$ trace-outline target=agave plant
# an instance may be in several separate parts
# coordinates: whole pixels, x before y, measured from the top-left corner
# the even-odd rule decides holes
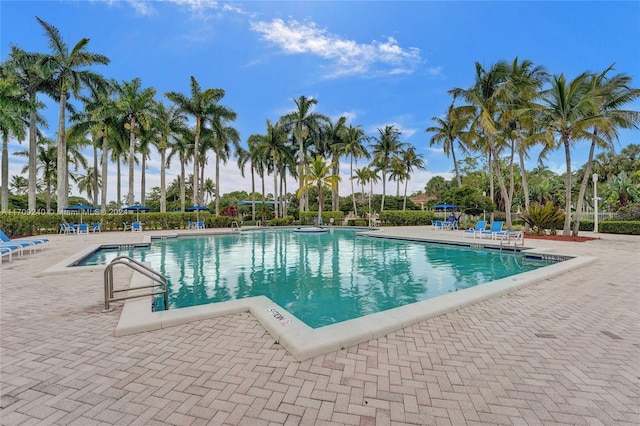
[[[523,220],[530,226],[533,233],[537,235],[543,235],[546,233],[546,229],[549,229],[551,234],[554,235],[559,227],[563,224],[565,217],[565,212],[558,206],[553,205],[551,202],[547,202],[544,206],[539,203],[532,203],[529,207],[522,215]]]

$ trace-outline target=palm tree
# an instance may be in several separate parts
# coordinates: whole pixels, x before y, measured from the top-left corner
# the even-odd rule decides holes
[[[407,149],[402,151],[400,155],[399,162],[406,173],[405,179],[403,179],[405,184],[403,206],[403,210],[406,210],[407,192],[408,183],[414,170],[425,170],[425,163],[423,159],[423,154],[417,154],[415,146],[409,146]]]
[[[376,142],[372,145],[373,159],[373,165],[381,171],[383,190],[381,206],[381,213],[384,209],[386,192],[386,188],[387,172],[391,169],[393,162],[398,156],[399,152],[403,149],[406,144],[400,141],[401,132],[395,129],[393,125],[387,125],[384,129],[378,128],[379,136],[373,138]]]
[[[265,161],[267,170],[273,173],[274,185],[274,212],[276,217],[278,217],[278,172],[282,169],[281,165],[286,158],[288,154],[286,145],[287,141],[287,136],[285,131],[280,122],[273,124],[268,118],[266,122],[267,129],[266,134],[254,139],[257,143],[255,147],[257,152]]]
[[[86,192],[88,199],[95,201],[94,187],[101,187],[100,175],[96,173],[96,169],[92,167],[88,167],[86,170],[86,174],[78,177],[80,178],[77,180],[78,190],[80,192]]]
[[[58,165],[57,169],[58,175],[57,181],[58,209],[63,209],[68,206],[68,187],[66,155],[67,149],[65,122],[65,111],[67,107],[67,97],[69,93],[76,97],[84,85],[102,80],[101,76],[85,68],[97,64],[107,64],[111,61],[105,56],[87,51],[88,38],[83,38],[76,43],[72,49],[65,43],[58,29],[37,17],[36,18],[44,29],[49,42],[51,53],[42,58],[41,63],[46,76],[50,76],[50,81],[55,85],[57,94],[59,98],[58,134]]]
[[[340,180],[339,176],[332,173],[330,164],[325,163],[322,157],[318,156],[313,162],[306,167],[306,173],[300,176],[303,185],[298,192],[299,197],[304,191],[307,191],[313,187],[317,188],[319,196],[318,223],[319,225],[321,222],[322,210],[324,203],[324,189],[331,189],[335,190]]]
[[[16,195],[25,195],[28,190],[28,183],[27,179],[23,176],[19,175],[13,175],[11,179],[10,186],[13,190]]]
[[[369,200],[369,224],[371,227],[372,219],[374,218],[372,208],[373,184],[379,182],[379,177],[376,170],[371,168],[365,167],[356,171],[362,185],[369,183],[370,185]]]
[[[563,230],[563,235],[571,235],[571,195],[572,191],[571,152],[571,147],[574,142],[581,139],[591,139],[593,135],[588,132],[589,128],[597,127],[605,122],[604,118],[597,115],[599,104],[599,93],[593,90],[590,81],[590,74],[584,72],[568,83],[563,75],[552,77],[551,88],[543,93],[544,109],[541,113],[541,122],[546,129],[547,141],[554,146],[558,145],[564,148],[566,164],[565,189],[565,220]],[[558,138],[557,144],[554,138],[556,134]]]
[[[639,111],[623,110],[622,107],[640,97],[640,89],[631,88],[631,77],[624,74],[617,74],[611,77],[607,77],[608,73],[613,70],[613,64],[601,73],[590,77],[589,82],[592,90],[599,93],[599,99],[597,113],[604,119],[593,127],[591,143],[588,159],[584,167],[584,174],[580,188],[576,206],[572,235],[577,236],[579,232],[579,221],[587,185],[590,180],[594,152],[596,144],[604,148],[611,148],[614,140],[618,138],[617,128],[637,128],[640,117]]]
[[[167,151],[186,130],[186,116],[181,112],[177,106],[172,106],[168,108],[161,102],[156,102],[152,120],[152,127],[155,137],[154,142],[160,154],[160,212],[166,212],[166,169],[169,164],[167,161]]]
[[[37,124],[39,123],[46,126],[46,123],[38,113],[38,109],[44,106],[36,100],[39,92],[53,93],[53,89],[50,81],[45,74],[43,69],[40,65],[43,59],[43,55],[28,53],[21,49],[15,46],[11,46],[11,52],[5,68],[8,72],[8,78],[12,79],[18,86],[20,86],[28,98],[30,106],[29,111],[29,143],[28,176],[29,185],[28,196],[28,210],[36,210],[36,187],[37,137]]]
[[[355,198],[354,181],[354,162],[357,168],[357,158],[371,158],[364,144],[368,139],[363,129],[362,131],[360,124],[356,126],[350,125],[345,130],[344,139],[334,147],[338,160],[342,155],[350,157],[350,175],[352,199],[354,212],[357,216],[357,207]]]
[[[509,74],[509,65],[501,60],[486,71],[480,63],[476,62],[476,75],[474,85],[468,89],[455,88],[448,92],[454,96],[454,100],[458,97],[465,99],[476,111],[471,127],[479,133],[478,140],[486,142],[486,150],[490,156],[489,162],[498,180],[502,198],[505,204],[507,228],[511,230],[512,224],[510,210],[511,202],[500,164],[500,155],[503,148],[502,142],[505,140],[499,136],[499,117],[501,102],[506,98],[506,89],[504,84]]]
[[[47,212],[51,211],[51,199],[52,189],[56,179],[57,151],[56,145],[54,140],[42,137],[40,137],[37,145],[36,166],[36,173],[40,172],[45,186],[45,199]],[[30,151],[18,151],[13,154],[16,155],[29,157]],[[22,172],[28,171],[28,164],[25,171],[23,168]]]
[[[476,109],[472,106],[462,106],[455,108],[453,102],[449,107],[445,118],[435,117],[431,118],[438,125],[429,127],[425,131],[428,133],[434,133],[430,140],[430,146],[438,145],[442,145],[444,153],[448,157],[451,155],[453,162],[456,179],[459,188],[463,187],[455,153],[455,144],[457,139],[463,152],[467,152],[464,142],[468,135],[468,127],[473,117],[473,113]]]
[[[347,129],[346,124],[346,117],[342,116],[334,123],[330,121],[322,128],[322,139],[326,148],[326,154],[331,154],[331,162],[334,175],[339,175],[340,148],[344,143]],[[339,187],[336,185],[336,190],[332,192],[332,210],[336,212],[339,208]]]
[[[128,163],[129,167],[128,186],[127,204],[131,206],[134,202],[134,171],[136,147],[136,140],[144,131],[149,129],[152,118],[151,112],[155,104],[154,98],[156,93],[155,88],[142,88],[142,83],[140,78],[134,78],[131,82],[123,81],[117,88],[119,96],[116,101],[116,105],[118,109],[124,117],[126,121],[124,125],[129,134],[129,154]]]
[[[202,91],[201,87],[194,77],[191,75],[191,98],[177,92],[171,92],[165,93],[166,97],[177,105],[186,114],[194,117],[196,121],[194,135],[194,143],[193,152],[200,153],[200,136],[206,120],[216,117],[220,117],[229,120],[235,119],[235,113],[227,108],[217,103],[226,95],[224,89],[207,89]],[[193,203],[197,205],[201,204],[199,185],[199,168],[200,158],[196,154],[193,158],[194,162]]]
[[[8,210],[9,185],[8,146],[9,137],[14,136],[20,139],[25,138],[25,129],[31,105],[24,92],[15,82],[9,79],[2,78],[0,81],[0,105],[2,108],[2,114],[0,114],[0,132],[2,135],[2,163],[1,167],[2,181],[2,198],[1,203],[2,211]]]
[[[318,131],[322,123],[329,123],[329,118],[321,114],[311,112],[313,106],[318,103],[317,99],[301,96],[297,99],[293,99],[297,110],[284,116],[280,120],[287,131],[291,133],[298,147],[298,176],[301,178],[306,158],[305,155],[304,143],[310,134]],[[299,192],[300,202],[299,211],[303,212],[305,208],[305,200],[304,193],[300,190],[303,186],[302,180],[299,178]]]
[[[180,174],[180,191],[181,209],[184,213],[186,206],[186,175],[185,166],[190,159],[194,157],[193,146],[190,142],[194,137],[193,131],[186,129],[183,133],[176,137],[174,143],[169,147],[170,151],[167,160],[168,164],[174,156],[177,155],[179,160],[181,169]]]
[[[216,155],[215,164],[215,185],[216,191],[215,214],[219,216],[220,190],[220,162],[226,165],[232,153],[232,146],[236,151],[239,146],[240,140],[239,132],[233,127],[227,124],[230,119],[217,115],[211,118],[211,123],[213,132],[212,145],[211,147]],[[228,109],[226,116],[231,116],[234,121],[236,117],[236,113]]]

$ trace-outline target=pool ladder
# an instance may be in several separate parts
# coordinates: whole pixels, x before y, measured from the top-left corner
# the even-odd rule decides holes
[[[168,311],[168,285],[165,277],[153,269],[144,264],[129,257],[123,255],[113,259],[105,269],[104,274],[104,285],[105,303],[103,312],[109,312],[113,309],[109,306],[111,302],[117,301],[163,294],[164,304],[164,309]],[[151,279],[153,284],[118,289],[114,289],[113,271],[113,267],[120,264],[125,265],[134,270]],[[153,291],[129,295],[116,297],[115,293],[132,291],[149,288]],[[162,287],[162,289],[155,289],[158,287]]]
[[[240,232],[240,228],[237,222],[238,221],[232,221],[231,224],[231,228],[232,232]]]

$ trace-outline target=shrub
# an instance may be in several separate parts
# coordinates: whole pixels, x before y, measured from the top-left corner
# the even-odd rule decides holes
[[[380,215],[380,219],[383,224],[389,226],[406,226],[425,225],[429,225],[434,217],[434,213],[430,211],[424,211],[420,210],[416,211],[390,210],[384,210]]]
[[[294,217],[292,216],[284,216],[286,217],[279,218],[275,218],[268,221],[268,226],[288,226],[292,225],[294,221]]]
[[[324,225],[330,225],[330,219],[333,218],[334,220],[334,224],[339,225],[343,223],[344,217],[344,212],[340,211],[329,211],[327,212],[323,212],[321,216]],[[314,224],[314,219],[316,219],[318,215],[318,212],[308,211],[310,212],[300,212],[300,224],[305,225],[309,225]]]
[[[619,234],[640,235],[640,221],[607,221],[609,220],[599,223],[599,232],[606,233]]]
[[[546,233],[546,229],[550,229],[551,234],[555,234],[557,229],[562,226],[565,218],[565,212],[559,207],[554,205],[550,202],[548,202],[543,206],[538,203],[534,203],[529,206],[529,209],[522,213],[522,217],[525,223],[526,223],[531,227],[533,234],[542,235]]]

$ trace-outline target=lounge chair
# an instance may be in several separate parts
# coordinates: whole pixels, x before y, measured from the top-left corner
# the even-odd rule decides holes
[[[11,262],[12,261],[13,253],[17,253],[18,249],[7,247],[0,245],[0,264],[2,264],[2,259],[3,257],[7,257],[8,261]]]
[[[123,231],[131,230],[132,229],[132,225],[128,224],[130,223],[124,222],[123,223]]]
[[[490,228],[491,229],[487,230],[481,231],[479,235],[481,238],[486,236],[487,237],[494,239],[494,235],[498,232],[502,232],[502,230],[504,222],[502,221],[493,221]]]
[[[190,220],[188,222],[188,229],[195,229],[196,227],[196,223],[195,225],[194,221]]]
[[[197,229],[205,229],[204,220],[201,220],[197,222]]]
[[[23,247],[30,247],[30,250],[33,251],[37,249],[43,250],[45,248],[45,244],[50,241],[46,238],[39,238],[17,239],[11,239],[0,229],[0,244],[6,245],[17,244],[21,245]]]
[[[485,230],[486,226],[486,221],[482,220],[477,222],[474,228],[471,228],[463,231],[463,238],[467,236],[468,235],[472,236],[475,238],[477,233],[478,234],[479,234]]]
[[[432,220],[432,229],[436,230],[438,229],[442,229],[443,224],[442,226],[443,221],[439,220]]]
[[[88,234],[89,232],[89,228],[87,223],[80,223],[78,226],[77,230],[77,234]]]
[[[510,244],[511,240],[515,240],[515,245],[519,244],[524,245],[524,231],[498,231],[493,234],[493,238],[497,240],[507,240],[508,244]]]
[[[141,222],[137,221],[136,221],[131,224],[131,228],[132,232],[141,232],[142,230],[142,226]]]
[[[67,225],[68,229],[69,229],[69,233],[77,233],[78,229],[78,227],[73,222],[69,222]]]
[[[90,231],[95,233],[96,232],[101,232],[101,226],[100,222],[94,222],[91,227],[90,230]]]

